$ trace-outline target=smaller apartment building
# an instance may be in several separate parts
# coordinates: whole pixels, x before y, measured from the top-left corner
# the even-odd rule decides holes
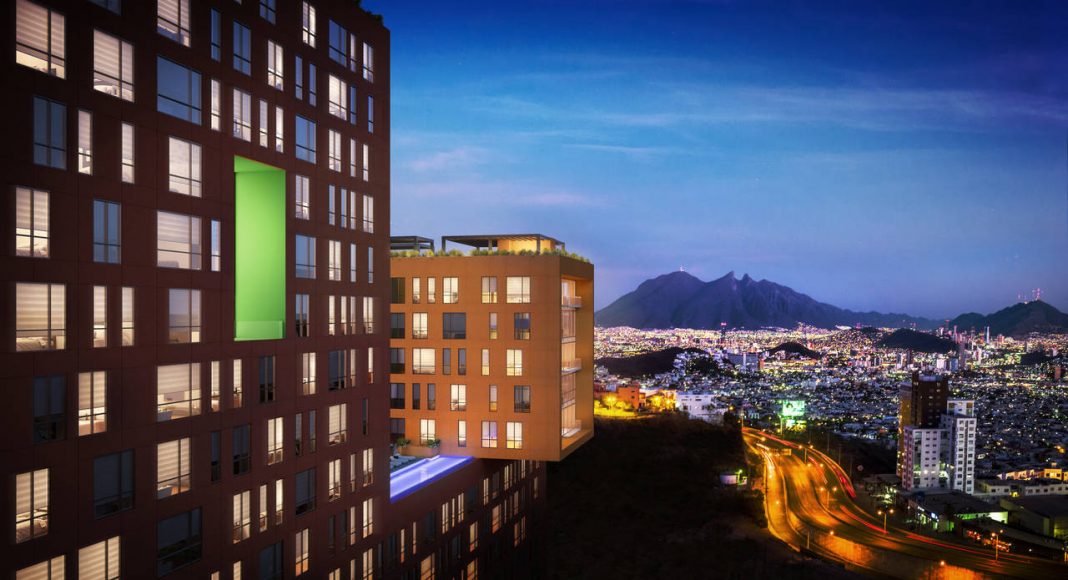
[[[476,248],[470,255],[433,255],[430,244],[412,246],[394,238],[391,266],[390,430],[393,438],[410,440],[409,453],[420,453],[440,444],[440,453],[490,459],[561,460],[592,436],[593,422],[593,265],[559,251],[563,243],[537,235],[447,237],[442,240]]]

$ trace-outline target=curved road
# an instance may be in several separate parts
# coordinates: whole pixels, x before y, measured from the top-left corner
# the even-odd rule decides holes
[[[746,443],[765,459],[765,497],[770,530],[779,538],[797,549],[807,549],[819,557],[885,576],[914,577],[918,569],[926,567],[935,576],[958,576],[949,572],[955,568],[964,568],[986,576],[1020,578],[1068,578],[1068,566],[1051,561],[1002,552],[995,561],[992,549],[943,541],[891,526],[884,532],[882,519],[870,514],[855,504],[852,485],[842,468],[827,456],[813,449],[809,450],[807,464],[803,452],[798,445],[762,431],[746,428],[743,433]],[[910,565],[895,570],[886,565],[885,559],[894,557],[891,553],[906,556]],[[856,550],[849,542],[863,546],[872,550]],[[791,455],[782,455],[782,449],[792,449]],[[944,567],[946,574],[937,574]]]

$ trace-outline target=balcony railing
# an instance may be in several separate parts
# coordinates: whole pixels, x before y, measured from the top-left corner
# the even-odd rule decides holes
[[[569,360],[562,360],[561,371],[564,373],[571,373],[579,371],[582,369],[582,363],[581,359],[576,358]]]
[[[565,307],[574,308],[582,308],[582,298],[579,296],[569,296],[563,295],[561,298],[561,305]]]

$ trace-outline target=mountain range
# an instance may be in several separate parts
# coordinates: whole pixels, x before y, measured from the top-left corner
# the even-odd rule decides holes
[[[884,314],[876,312],[855,312],[820,302],[788,287],[765,280],[756,281],[747,274],[738,280],[733,271],[716,280],[705,282],[686,272],[678,271],[647,280],[632,291],[596,313],[595,319],[598,326],[628,326],[638,328],[674,328],[719,329],[724,322],[727,328],[795,327],[800,323],[825,328],[843,325],[858,325],[884,327],[902,327],[915,325],[919,328],[935,328],[937,321],[900,314]]]
[[[729,329],[772,327],[790,328],[802,324],[825,328],[856,325],[877,327],[931,329],[938,327],[939,321],[902,314],[870,312],[856,312],[821,302],[788,287],[765,280],[755,280],[747,274],[738,280],[733,271],[713,281],[705,282],[686,272],[677,271],[644,281],[633,291],[621,297],[595,314],[596,325],[604,327],[619,326],[665,329],[671,328],[720,329],[723,322]],[[992,335],[1023,336],[1031,332],[1068,332],[1068,315],[1040,300],[1013,305],[987,316],[976,313],[963,314],[949,322],[962,331],[973,329],[980,333],[989,325]]]

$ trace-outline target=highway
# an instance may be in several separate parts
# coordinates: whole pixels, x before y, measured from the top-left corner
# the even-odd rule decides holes
[[[1068,565],[1001,551],[996,560],[992,548],[978,545],[971,546],[932,538],[890,525],[884,532],[884,519],[871,514],[854,503],[855,491],[844,470],[828,456],[810,448],[807,455],[798,445],[761,431],[747,428],[742,432],[747,445],[764,458],[765,503],[769,529],[776,537],[797,549],[845,566],[850,569],[885,577],[908,578],[1068,578]],[[792,449],[789,455],[782,454],[785,448]]]

